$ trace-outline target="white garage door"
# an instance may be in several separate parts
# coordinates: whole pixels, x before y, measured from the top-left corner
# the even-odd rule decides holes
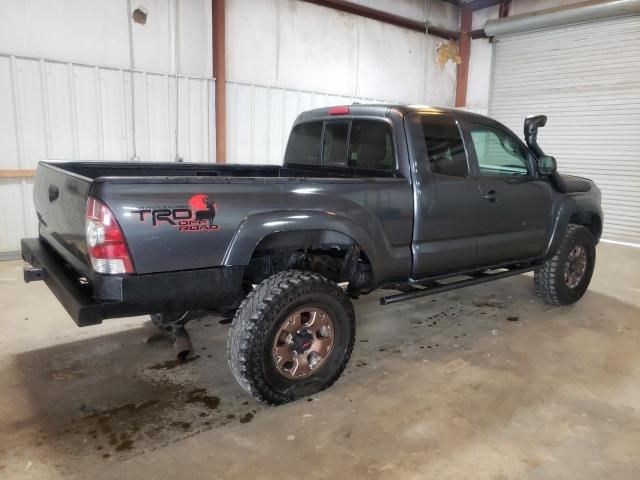
[[[522,136],[524,116],[545,113],[549,118],[546,127],[540,130],[539,141],[545,153],[556,157],[561,172],[588,177],[596,181],[603,193],[603,206],[605,214],[603,238],[640,244],[640,16],[632,16],[497,38],[495,43],[494,68],[489,114]]]

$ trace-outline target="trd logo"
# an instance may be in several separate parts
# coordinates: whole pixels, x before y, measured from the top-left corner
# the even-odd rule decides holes
[[[131,211],[132,214],[138,214],[140,222],[145,222],[150,218],[153,226],[156,227],[163,223],[176,227],[182,232],[206,231],[219,230],[219,226],[213,223],[216,213],[216,206],[214,202],[210,200],[208,196],[203,194],[197,194],[190,198],[187,206],[173,207],[143,208]]]
[[[208,195],[198,194],[191,197],[189,201],[189,207],[195,214],[195,220],[208,220],[209,225],[213,225],[213,221],[216,215],[216,206],[214,202],[210,200]]]

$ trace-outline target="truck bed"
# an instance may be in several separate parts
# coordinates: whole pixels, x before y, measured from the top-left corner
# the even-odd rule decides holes
[[[260,239],[262,229],[270,233],[292,229],[328,228],[338,230],[347,224],[351,236],[380,239],[384,248],[379,251],[392,272],[406,272],[410,267],[412,189],[409,180],[399,176],[324,167],[251,165],[186,164],[133,162],[45,162],[39,164],[34,188],[40,235],[72,268],[91,282],[96,278],[89,261],[85,237],[85,212],[88,197],[94,197],[107,205],[122,229],[138,275],[243,264],[248,260],[229,257],[230,246],[238,246],[239,232],[251,232]],[[207,198],[214,206],[208,231],[184,231],[175,217],[172,222],[156,216],[158,212],[180,215],[189,209],[195,213],[193,198]],[[233,251],[245,251],[249,256],[256,243]]]
[[[218,177],[265,178],[351,178],[355,176],[368,177],[379,177],[382,173],[353,169],[347,171],[343,168],[338,168],[306,166],[252,165],[229,164],[225,165],[196,163],[136,162],[58,162],[52,161],[42,163],[88,179],[95,180],[101,177]]]

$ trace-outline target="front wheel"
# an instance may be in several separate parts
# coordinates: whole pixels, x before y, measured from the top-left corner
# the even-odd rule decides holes
[[[568,305],[577,302],[585,293],[589,285],[594,269],[596,256],[595,245],[591,232],[586,227],[570,223],[559,248],[555,255],[543,265],[543,267],[535,272],[534,277],[536,293],[543,298],[547,303],[555,305]]]
[[[351,303],[344,291],[333,282],[316,273],[301,271],[284,271],[267,278],[253,289],[239,307],[234,318],[227,342],[228,358],[232,373],[242,387],[260,401],[274,405],[286,403],[301,397],[316,393],[331,386],[338,378],[345,368],[352,351],[355,335],[355,314]]]

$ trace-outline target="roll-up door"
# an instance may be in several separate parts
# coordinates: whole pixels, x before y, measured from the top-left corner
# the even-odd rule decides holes
[[[545,113],[549,118],[546,127],[540,130],[538,140],[546,154],[556,156],[560,172],[588,177],[596,181],[602,191],[605,220],[603,238],[640,244],[640,16],[629,16],[496,38],[489,114],[522,136],[524,116]]]

